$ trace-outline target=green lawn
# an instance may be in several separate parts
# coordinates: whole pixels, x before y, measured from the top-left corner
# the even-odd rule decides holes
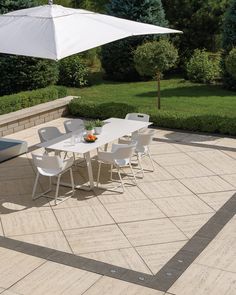
[[[171,79],[161,81],[162,110],[187,114],[197,114],[207,115],[205,114],[232,117],[236,117],[236,92],[227,91],[218,86],[197,84],[181,79]],[[152,114],[156,112],[156,98],[157,94],[156,90],[157,86],[155,81],[148,82],[122,83],[110,82],[106,82],[82,89],[69,88],[68,90],[70,95],[79,95],[87,101],[99,103],[110,102],[122,102],[131,104],[137,106],[140,111],[146,112]]]

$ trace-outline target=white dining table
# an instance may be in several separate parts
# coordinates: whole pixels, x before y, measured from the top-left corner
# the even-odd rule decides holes
[[[82,154],[84,155],[86,160],[88,172],[89,180],[89,188],[91,191],[94,187],[94,180],[92,168],[90,152],[99,148],[105,145],[106,146],[110,143],[126,135],[147,127],[151,125],[151,122],[144,122],[140,121],[123,119],[115,118],[108,118],[110,119],[104,120],[104,124],[101,135],[97,135],[97,140],[92,143],[86,143],[83,139],[78,142],[72,142],[71,137],[75,135],[72,133],[65,134],[53,140],[38,144],[37,146],[45,148],[49,148],[53,150],[67,152]],[[78,185],[76,188],[80,188]]]

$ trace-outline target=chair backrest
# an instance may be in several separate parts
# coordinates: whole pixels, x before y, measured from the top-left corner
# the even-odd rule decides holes
[[[64,126],[66,133],[74,132],[76,131],[80,131],[84,130],[84,124],[83,120],[79,119],[75,119],[71,120],[67,120],[64,122]]]
[[[134,120],[138,121],[149,122],[149,120],[150,116],[146,114],[138,113],[128,113],[125,118],[125,119],[130,120]]]
[[[51,127],[45,127],[38,130],[38,134],[41,142],[44,142],[54,139],[63,135],[63,133],[61,133],[57,127],[49,126]]]
[[[123,159],[130,159],[132,156],[134,152],[136,145],[136,143],[131,143],[133,144],[117,144],[113,155],[114,159],[118,160]]]
[[[41,155],[32,154],[33,162],[36,167],[46,170],[52,170],[50,171],[56,170],[54,171],[58,170],[58,171],[62,169],[63,167],[63,160],[58,156],[50,156],[45,154]],[[39,170],[40,173],[40,169]]]
[[[149,130],[144,133],[138,133],[136,139],[137,143],[137,147],[145,147],[151,144],[153,138],[155,133],[155,130]]]

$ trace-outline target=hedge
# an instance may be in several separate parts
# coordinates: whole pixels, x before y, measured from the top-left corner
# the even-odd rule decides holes
[[[16,111],[25,108],[33,106],[42,103],[54,100],[60,98],[65,97],[67,94],[67,89],[66,87],[58,86],[52,86],[45,88],[36,90],[17,93],[18,94],[7,95],[0,97],[0,115]]]
[[[199,114],[189,113],[171,112],[160,110],[161,111],[156,110],[154,113],[153,109],[150,113],[150,119],[156,127],[160,127],[193,131],[213,133],[218,133],[232,135],[236,135],[236,119],[232,117],[228,117],[224,116],[208,114]],[[85,101],[80,98],[74,98],[69,105],[69,110],[72,115],[82,117],[94,119],[106,119],[112,117],[124,118],[127,113],[134,112],[141,112],[148,113],[147,110],[143,110],[135,106],[131,105],[127,103],[117,103],[113,102],[109,103],[93,103]]]

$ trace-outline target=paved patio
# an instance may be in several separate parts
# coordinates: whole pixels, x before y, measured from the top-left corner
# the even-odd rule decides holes
[[[137,187],[129,185],[123,195],[117,190],[96,189],[92,192],[77,190],[74,197],[56,206],[46,198],[41,198],[36,201],[31,201],[31,194],[35,176],[30,153],[0,164],[0,294],[9,295],[63,294],[142,295],[162,294],[187,295],[236,295],[236,139],[162,130],[158,130],[150,149],[155,163],[155,172],[146,172],[143,179],[139,178]],[[11,138],[26,140],[32,150],[36,151],[35,145],[39,142],[37,130],[46,125],[58,126],[63,132],[63,118],[7,136]],[[77,183],[84,184],[88,181],[85,167],[76,166],[74,170],[74,176]],[[109,172],[103,169],[102,180],[104,187],[111,188],[108,182]],[[68,188],[60,188],[60,195],[68,194]],[[48,181],[41,179],[41,190],[46,187]],[[92,166],[96,176],[97,167],[95,159]]]

